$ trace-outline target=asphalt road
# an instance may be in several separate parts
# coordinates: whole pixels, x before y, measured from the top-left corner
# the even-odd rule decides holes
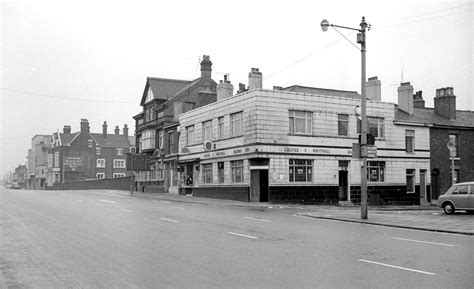
[[[470,236],[410,230],[300,217],[294,209],[265,208],[165,201],[116,195],[98,191],[43,191],[9,190],[2,188],[0,194],[0,288],[474,288],[474,237]]]

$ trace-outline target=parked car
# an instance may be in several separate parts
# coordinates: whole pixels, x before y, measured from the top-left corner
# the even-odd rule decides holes
[[[11,189],[21,189],[21,186],[16,182],[14,182],[11,187]]]
[[[457,210],[464,210],[470,214],[474,213],[474,182],[465,182],[452,185],[451,188],[438,198],[437,205],[442,208],[446,214],[453,214]]]

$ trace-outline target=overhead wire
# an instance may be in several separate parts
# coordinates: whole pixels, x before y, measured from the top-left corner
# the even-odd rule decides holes
[[[38,96],[57,99],[69,100],[86,102],[103,103],[110,103],[131,104],[135,104],[138,102],[134,101],[121,101],[94,99],[88,99],[78,98],[68,97],[58,96],[46,94],[39,93],[8,88],[2,87],[1,89],[5,91],[8,91],[23,94]]]

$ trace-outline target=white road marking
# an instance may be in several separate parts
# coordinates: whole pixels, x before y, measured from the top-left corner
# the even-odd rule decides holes
[[[430,275],[437,275],[434,273],[429,272],[413,269],[397,266],[381,263],[373,261],[362,259],[358,259],[359,261],[369,263],[380,265],[393,268],[419,273]]]
[[[253,239],[258,239],[257,237],[246,235],[232,232],[228,232],[228,234],[239,236],[248,238]]]
[[[121,209],[121,211],[128,212],[128,213],[132,213],[133,211],[128,210],[124,209]]]
[[[100,206],[104,207],[106,205],[100,204],[95,204],[96,206]]]
[[[258,218],[248,217],[244,217],[242,218],[253,220],[267,222],[271,222],[270,220]]]
[[[180,209],[184,210],[184,208],[182,207],[172,207],[170,208]]]
[[[422,243],[436,245],[452,247],[454,247],[454,245],[450,244],[440,243],[425,241],[410,239],[401,238],[395,237],[391,237],[394,239],[405,241],[408,241]]]
[[[117,201],[105,200],[98,200],[102,202],[113,203],[115,204],[116,202]]]
[[[161,220],[175,223],[179,223],[179,221],[174,220],[165,218],[161,218]]]

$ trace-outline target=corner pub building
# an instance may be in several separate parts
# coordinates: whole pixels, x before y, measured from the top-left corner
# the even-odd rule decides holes
[[[276,87],[272,90],[262,89],[261,73],[255,68],[250,72],[248,90],[242,89],[234,96],[231,84],[226,81],[217,85],[217,102],[180,114],[179,162],[181,174],[180,193],[191,193],[195,196],[230,199],[253,202],[320,204],[360,203],[361,160],[352,157],[352,144],[358,142],[360,122],[356,114],[356,108],[360,103],[360,97],[356,92],[297,86],[291,86],[286,88]],[[380,82],[375,76],[367,82],[368,99],[367,104],[368,130],[375,138],[375,144],[378,149],[376,158],[368,159],[368,181],[369,203],[374,204],[422,204],[429,189],[429,128],[424,126],[412,126],[408,121],[401,125],[394,124],[395,112],[398,108],[394,104],[380,101]],[[191,178],[192,182],[185,181]]]

